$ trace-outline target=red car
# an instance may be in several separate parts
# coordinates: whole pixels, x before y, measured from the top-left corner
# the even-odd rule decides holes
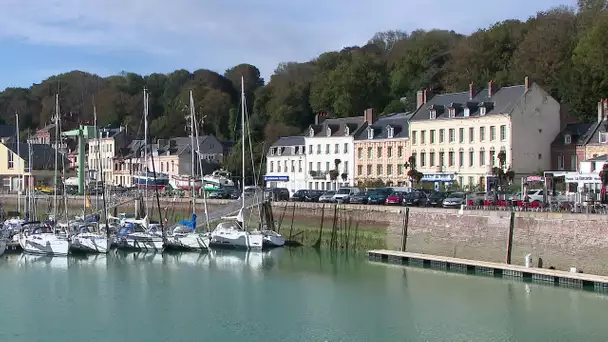
[[[385,203],[387,205],[401,205],[403,200],[404,194],[403,192],[393,192],[386,198]]]

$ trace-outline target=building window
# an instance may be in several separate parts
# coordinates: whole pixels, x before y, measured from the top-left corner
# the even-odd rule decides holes
[[[479,132],[480,138],[479,138],[481,142],[485,141],[485,126],[484,128],[483,126],[479,128]]]
[[[329,137],[332,135],[331,128],[327,127],[326,131],[326,135]]]
[[[463,116],[465,117],[469,117],[470,115],[470,110],[467,106],[466,108],[465,106]]]
[[[417,131],[412,131],[412,144],[416,145],[417,143]]]
[[[455,116],[456,111],[455,108],[450,108],[448,111],[449,114],[449,118],[454,118]]]
[[[313,154],[313,145],[309,145],[308,153],[311,154]]]
[[[291,163],[291,172],[295,172],[295,160],[292,160]]]
[[[403,175],[403,166],[404,168],[403,164],[398,164],[397,169],[398,176],[399,175]]]
[[[465,138],[464,135],[465,131],[464,128],[459,128],[459,141],[460,143],[464,143]]]
[[[490,151],[490,166],[494,166],[496,165],[495,160],[495,151],[491,150],[493,151]]]
[[[391,176],[392,174],[392,166],[394,165],[388,164],[386,167],[387,172],[387,176]]]
[[[317,172],[320,173],[321,171],[321,162],[317,162]]]
[[[358,165],[357,168],[357,175],[360,176],[362,175],[362,171],[363,169],[362,165]]]
[[[398,158],[401,158],[403,155],[403,150],[402,146],[399,146],[398,149]]]
[[[480,107],[480,116],[484,116],[486,113],[486,107],[482,107],[484,106]]]
[[[439,166],[442,167],[445,165],[444,162],[444,157],[445,153],[443,152],[439,152]]]
[[[448,154],[448,166],[450,167],[454,166],[454,152],[450,151]]]
[[[277,162],[277,172],[280,173],[281,171],[281,163],[279,162]]]
[[[358,159],[361,160],[363,159],[363,150],[362,148],[358,148]]]
[[[160,171],[163,172],[164,172],[163,164],[161,161],[160,166]]]
[[[317,147],[317,153],[318,155],[321,154],[321,144],[318,144]]]
[[[367,165],[367,175],[370,176],[372,175],[372,165]]]
[[[472,151],[469,151],[469,166],[472,167],[474,166],[474,151],[470,150]]]
[[[434,167],[435,165],[435,152],[430,152],[429,155],[429,163],[430,167]]]
[[[299,160],[298,163],[298,172],[301,172],[299,173],[303,172],[302,165],[302,160]]]
[[[420,165],[421,167],[425,167],[426,165],[426,154],[425,152],[421,152],[420,155]]]
[[[449,129],[449,141],[450,143],[455,142],[455,129]]]
[[[599,143],[603,143],[604,144],[608,143],[608,133],[604,133],[600,132],[599,135]]]
[[[326,162],[326,170],[328,173],[331,169],[330,162]]]
[[[374,132],[372,128],[370,127],[368,130],[368,139],[373,139],[374,136]]]
[[[439,143],[444,143],[444,131],[445,131],[444,129],[440,129],[439,132]]]
[[[14,169],[14,154],[13,152],[9,150],[8,153],[8,169]]]
[[[378,164],[377,167],[377,175],[380,176],[383,174],[383,168],[381,164]]]
[[[557,166],[558,170],[563,170],[564,168],[564,156],[562,155],[558,155],[557,158]]]
[[[484,152],[483,150],[479,152],[479,162],[480,166],[485,166],[485,150]]]
[[[433,144],[435,143],[435,130],[430,130],[430,143]]]
[[[335,154],[339,154],[339,144],[335,144],[334,151]]]
[[[567,134],[564,137],[564,144],[567,145],[571,144],[571,135]]]
[[[343,173],[348,173],[348,161],[344,161],[343,164]]]
[[[378,147],[377,150],[377,158],[382,158],[382,147]]]
[[[472,143],[474,142],[474,129],[475,128],[471,127],[469,129],[469,142]]]
[[[429,112],[429,116],[431,120],[436,119],[436,110],[430,110]]]
[[[373,159],[373,151],[372,147],[368,147],[367,151],[367,155],[369,160]]]
[[[388,146],[390,147],[387,147],[387,156],[388,158],[392,158],[392,147]]]
[[[348,143],[344,143],[344,152],[345,154],[348,153]]]
[[[309,162],[309,171],[313,171],[313,163],[311,162]]]
[[[288,164],[287,161],[284,161],[284,172],[289,172]]]
[[[272,156],[276,155],[275,154],[276,148],[272,148],[270,149],[271,155]]]
[[[270,163],[270,167],[269,171],[270,173],[274,172],[274,163],[272,160]]]
[[[424,131],[421,131],[421,144],[425,144],[426,142],[426,131],[422,130]]]
[[[459,167],[463,167],[464,165],[464,153],[463,151],[459,151]],[[462,186],[462,183],[461,184]]]
[[[325,153],[326,154],[330,154],[330,144],[326,144]]]
[[[388,139],[392,139],[394,135],[394,128],[390,126],[389,126],[387,130],[387,135]]]
[[[501,125],[500,128],[500,137],[501,141],[505,141],[506,139],[506,125]]]
[[[572,154],[570,160],[570,169],[574,171],[575,170],[577,170],[578,164],[577,160],[577,156],[576,154]]]
[[[496,133],[495,128],[497,127],[493,126],[490,126],[490,141],[495,141],[496,139]]]

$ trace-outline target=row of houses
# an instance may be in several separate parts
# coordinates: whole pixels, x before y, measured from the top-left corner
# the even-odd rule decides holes
[[[466,92],[435,94],[428,89],[417,92],[417,109],[411,113],[398,113],[376,117],[373,109],[365,110],[362,116],[338,118],[322,113],[317,115],[314,122],[302,136],[282,137],[272,145],[268,153],[265,179],[268,187],[284,187],[293,192],[299,189],[334,190],[338,187],[360,185],[377,179],[390,186],[407,186],[412,184],[408,172],[411,167],[422,173],[422,182],[453,183],[466,187],[485,186],[487,179],[496,167],[512,171],[517,179],[547,170],[566,171],[578,171],[580,161],[608,154],[608,138],[607,127],[608,101],[603,100],[598,103],[598,120],[592,124],[579,124],[567,115],[560,104],[538,85],[526,78],[523,85],[498,88],[491,82],[481,89],[472,84]]]

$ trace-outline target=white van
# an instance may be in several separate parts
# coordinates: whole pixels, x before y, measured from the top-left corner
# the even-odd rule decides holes
[[[333,197],[332,200],[337,203],[348,203],[349,201],[351,196],[359,193],[361,189],[353,187],[349,187],[347,188],[343,188],[339,189]]]

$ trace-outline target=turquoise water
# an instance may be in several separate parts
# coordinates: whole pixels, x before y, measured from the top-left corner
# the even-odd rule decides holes
[[[470,276],[431,270],[371,263],[362,256],[348,258],[343,255],[332,256],[307,249],[285,249],[268,253],[218,252],[206,254],[160,254],[124,253],[85,258],[53,258],[24,255],[6,255],[0,258],[0,341],[346,341],[607,341],[608,331],[604,316],[608,311],[608,297],[595,293],[501,279]]]

